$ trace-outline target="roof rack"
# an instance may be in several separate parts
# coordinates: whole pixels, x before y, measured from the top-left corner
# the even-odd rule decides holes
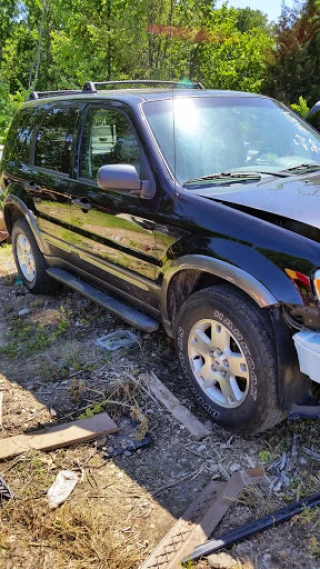
[[[133,85],[137,86],[142,85],[162,85],[177,88],[204,89],[204,86],[199,82],[192,82],[187,80],[177,81],[146,80],[120,80],[118,81],[109,81],[93,82],[89,81],[84,84],[83,91],[86,92],[90,92],[94,93],[98,91],[97,87],[104,87],[124,85]]]
[[[95,82],[87,81],[84,85],[82,90],[64,90],[42,91],[32,91],[29,96],[29,100],[35,100],[43,98],[50,97],[81,94],[82,93],[97,93],[99,87],[114,87],[126,85],[132,85],[136,86],[143,85],[150,85],[152,86],[156,85],[169,86],[178,89],[184,88],[187,89],[204,89],[204,86],[199,82],[192,82],[187,80],[177,81],[146,80],[120,80],[118,81],[109,81]]]
[[[83,92],[80,90],[58,90],[54,91],[32,91],[29,96],[29,100],[36,100],[42,98],[57,96],[64,95],[69,95],[80,94]]]

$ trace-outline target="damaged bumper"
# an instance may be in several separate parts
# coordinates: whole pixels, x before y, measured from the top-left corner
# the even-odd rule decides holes
[[[297,351],[299,362],[301,372],[309,376],[312,381],[320,383],[320,331],[304,330],[296,333],[293,337],[294,343]]]

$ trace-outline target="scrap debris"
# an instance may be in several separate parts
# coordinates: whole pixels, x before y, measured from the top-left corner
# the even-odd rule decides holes
[[[50,509],[55,509],[61,504],[66,501],[78,482],[78,478],[77,474],[69,470],[61,470],[58,474],[54,482],[48,491],[47,495]]]
[[[14,495],[5,481],[0,476],[0,502],[5,499],[10,499],[16,496],[14,496]]]
[[[211,481],[180,519],[169,532],[139,569],[180,569],[181,558],[185,556],[184,560],[188,560],[194,547],[206,541],[212,533],[228,510],[236,500],[242,489],[247,485],[261,483],[264,479],[264,469],[246,469],[234,473],[228,482],[224,484]]]
[[[140,423],[131,419],[128,417],[123,417],[120,422],[119,427],[119,433],[112,435],[108,438],[108,446],[102,448],[103,451],[101,456],[106,459],[122,455],[127,456],[131,456],[132,452],[149,446],[152,442],[152,436],[148,433],[139,432]]]
[[[171,392],[158,378],[152,370],[149,374],[141,374],[140,377],[142,381],[144,381],[147,386],[157,399],[160,402],[167,408],[176,419],[180,421],[185,428],[198,440],[200,440],[212,434],[210,430],[202,423],[185,407],[181,404],[177,397],[174,396]]]
[[[273,527],[298,515],[306,508],[310,509],[320,505],[320,492],[310,496],[274,512],[268,515],[229,532],[216,539],[211,539],[206,543],[195,548],[193,552],[184,558],[181,562],[195,561],[227,547],[229,547],[257,533]]]
[[[52,450],[77,444],[95,439],[101,436],[116,432],[118,428],[117,426],[107,413],[101,413],[88,418],[75,421],[55,426],[51,428],[12,437],[1,439],[0,454],[0,460],[11,458],[31,449],[38,450]]]
[[[95,343],[100,347],[108,350],[109,351],[115,351],[121,348],[126,348],[130,347],[138,342],[138,338],[136,334],[135,334],[129,330],[119,330],[114,332],[113,332],[106,335],[97,339]]]

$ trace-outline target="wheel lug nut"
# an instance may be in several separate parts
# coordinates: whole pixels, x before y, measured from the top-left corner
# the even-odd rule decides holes
[[[225,371],[222,371],[221,374],[222,378],[226,378],[227,374]]]
[[[220,357],[222,354],[222,352],[218,349],[216,349],[215,354],[216,357]]]
[[[213,357],[214,356],[214,352],[212,351],[210,351],[209,354],[210,357]]]
[[[224,361],[223,359],[222,365],[225,367],[229,367],[229,364],[227,359],[225,359]]]

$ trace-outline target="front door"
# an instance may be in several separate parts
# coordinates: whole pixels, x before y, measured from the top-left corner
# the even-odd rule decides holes
[[[154,185],[152,176],[133,126],[124,112],[109,106],[97,105],[89,105],[85,112],[85,119],[78,163],[78,179],[71,182],[70,192],[71,204],[72,240],[74,247],[74,258],[75,264],[103,279],[111,286],[145,302],[153,304],[154,287],[153,283],[156,277],[156,268],[160,263],[154,235],[155,217],[160,196],[155,191],[155,197],[149,200],[118,191],[107,191],[99,188],[97,182],[98,171],[101,166],[109,164],[130,164],[135,167],[140,178],[147,179]]]

